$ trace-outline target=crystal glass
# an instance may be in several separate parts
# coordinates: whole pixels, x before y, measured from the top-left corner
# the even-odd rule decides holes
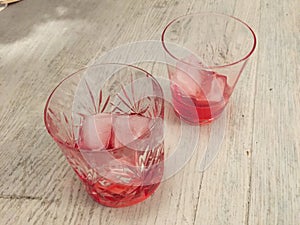
[[[192,124],[203,124],[208,123],[219,117],[223,111],[248,60],[255,48],[256,44],[256,39],[255,34],[251,28],[241,20],[234,17],[221,14],[211,13],[197,13],[182,16],[175,19],[167,25],[162,34],[162,43],[165,51],[172,94],[174,109],[179,116],[186,121]],[[179,46],[184,51],[177,51]],[[175,43],[177,48],[171,48]]]
[[[157,189],[163,176],[164,164],[163,116],[164,110],[163,93],[161,87],[152,75],[143,70],[133,66],[118,64],[101,64],[82,69],[63,80],[53,91],[47,101],[44,112],[44,119],[47,130],[54,140],[59,146],[77,175],[85,186],[89,195],[100,204],[112,207],[124,207],[143,201]]]

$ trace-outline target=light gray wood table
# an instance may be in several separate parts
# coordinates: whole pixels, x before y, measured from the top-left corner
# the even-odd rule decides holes
[[[138,225],[142,224],[173,225],[223,225],[233,224],[238,225],[267,224],[300,225],[300,39],[300,2],[296,0],[275,1],[267,0],[238,1],[234,0],[189,0],[185,1],[161,0],[92,0],[88,1],[70,0],[24,0],[0,11],[0,191],[0,224],[65,224]],[[46,99],[50,92],[61,79],[89,62],[94,57],[120,45],[140,40],[159,40],[162,29],[173,18],[188,12],[212,11],[235,15],[250,24],[257,34],[258,46],[239,82],[227,107],[225,136],[218,155],[212,165],[204,173],[197,171],[198,159],[196,154],[181,171],[163,183],[152,197],[143,203],[127,208],[116,209],[104,207],[96,203],[89,197],[57,146],[46,132],[43,121],[43,110]]]

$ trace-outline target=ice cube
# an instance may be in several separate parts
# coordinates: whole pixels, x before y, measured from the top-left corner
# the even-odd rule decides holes
[[[181,91],[187,96],[194,97],[194,98],[200,95],[201,93],[201,87],[200,89],[201,81],[201,76],[199,68],[202,64],[200,64],[198,59],[193,55],[190,55],[177,63],[176,66],[175,72],[172,74],[171,79],[174,85],[178,86]]]
[[[99,113],[99,114],[88,116],[83,117],[82,125],[79,132],[79,148],[88,150],[94,149],[106,149],[108,146],[111,138],[112,128],[112,118],[111,114],[103,113]]]
[[[205,89],[204,90],[204,94],[205,94],[208,101],[213,102],[217,102],[224,101],[224,95],[226,84],[227,77],[221,75],[215,74],[214,73],[213,78],[209,86],[209,88]]]
[[[199,101],[203,101],[216,102],[223,100],[223,95],[225,90],[227,78],[212,71],[200,68],[204,66],[194,55],[190,55],[182,60],[187,63],[178,62],[176,66],[176,70],[172,77],[172,81],[178,86],[180,90],[184,92],[185,95],[192,97]]]
[[[137,139],[141,139],[145,136],[149,135],[150,130],[152,125],[153,125],[153,120],[150,118],[139,115],[133,114],[135,115],[115,115],[113,118],[113,128],[115,139],[114,145],[116,148],[124,146],[130,147],[128,145]]]
[[[172,85],[178,86],[180,90],[187,96],[194,96],[194,97],[198,96],[200,92],[200,88],[193,78],[192,78],[184,72],[178,69],[177,69],[175,73],[172,77]]]

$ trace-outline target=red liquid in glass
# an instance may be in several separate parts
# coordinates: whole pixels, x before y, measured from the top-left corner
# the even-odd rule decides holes
[[[112,169],[105,174],[105,172],[101,172],[101,175],[99,175],[95,182],[90,182],[86,176],[80,176],[81,179],[86,185],[87,192],[98,202],[103,205],[113,207],[123,207],[132,205],[145,200],[156,190],[160,183],[163,173],[163,163],[153,166],[148,170],[141,171],[140,169],[136,169],[133,163],[129,165],[128,161],[124,160],[122,169]],[[123,151],[122,156],[124,158],[126,158],[126,154],[132,150],[124,147],[121,151]],[[163,158],[163,155],[162,152],[157,160],[162,162]],[[126,184],[122,181],[118,182],[119,178],[126,180]],[[139,157],[137,153],[135,160],[138,160]],[[112,177],[114,175],[113,179],[108,179]]]
[[[225,92],[223,94],[223,100],[217,102],[209,101],[201,96],[202,95],[196,96],[188,96],[180,90],[182,89],[177,86],[172,84],[171,88],[174,108],[177,115],[187,122],[193,124],[203,124],[208,123],[217,118],[218,118],[223,111],[227,103],[230,95]]]
[[[227,83],[227,77],[223,75],[210,71],[204,71],[180,62],[176,66],[176,68],[170,70],[171,89],[174,108],[177,115],[187,122],[193,124],[202,124],[209,123],[220,115],[224,109],[228,101],[231,91],[231,89]],[[202,65],[192,55],[185,60],[193,64]]]
[[[143,151],[135,148],[141,145],[130,145],[137,135],[140,143],[150,134],[148,129],[150,125],[148,124],[151,119],[135,115],[130,115],[125,119],[126,123],[120,123],[116,126],[123,126],[127,124],[131,130],[129,133],[126,133],[126,127],[118,127],[111,129],[111,124],[106,114],[95,120],[95,127],[88,127],[88,131],[91,135],[96,134],[99,138],[98,140],[90,139],[81,129],[80,136],[80,146],[88,149],[83,151],[81,150],[69,157],[67,157],[73,168],[86,186],[87,192],[98,202],[103,205],[113,207],[123,207],[132,205],[142,201],[149,197],[155,191],[159,185],[163,175],[163,161],[164,157],[163,146],[163,141],[153,148]],[[92,149],[88,150],[91,145],[94,149],[96,145],[106,148],[91,154]],[[128,124],[127,120],[134,118]],[[84,164],[86,168],[79,166]],[[107,130],[111,130],[109,135]],[[146,139],[144,143],[148,143]]]

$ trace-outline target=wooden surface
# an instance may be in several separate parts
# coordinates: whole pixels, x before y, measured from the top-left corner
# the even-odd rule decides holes
[[[265,0],[240,1],[236,0],[190,0],[186,1],[160,0],[143,1],[139,0],[92,0],[88,1],[68,0],[26,0],[11,5],[0,13],[0,200],[0,224],[67,224],[136,225],[143,224],[174,225],[269,224],[296,225],[300,224],[300,56],[300,2],[296,0],[275,1]],[[57,146],[46,132],[43,121],[43,110],[46,99],[50,92],[62,78],[89,62],[92,58],[122,44],[135,41],[153,39],[158,41],[164,25],[173,18],[187,12],[212,11],[234,15],[245,21],[253,27],[258,37],[258,46],[239,82],[228,106],[226,118],[226,133],[219,154],[211,166],[203,173],[196,170],[199,160],[196,154],[180,172],[162,184],[154,195],[145,202],[131,207],[119,209],[106,208],[96,203],[89,197]]]

